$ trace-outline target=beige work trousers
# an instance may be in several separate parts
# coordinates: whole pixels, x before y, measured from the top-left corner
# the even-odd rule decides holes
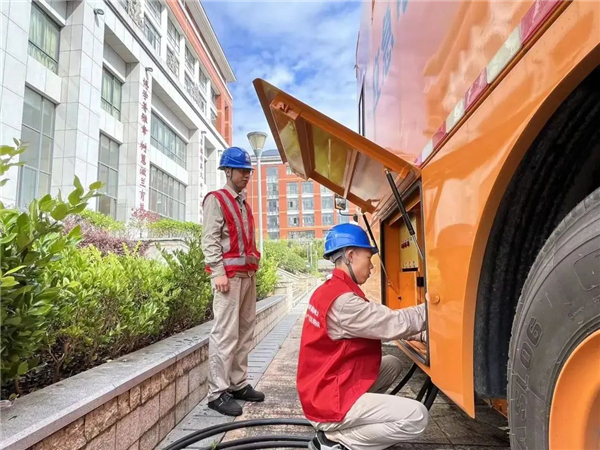
[[[247,385],[248,356],[252,346],[254,334],[256,314],[256,283],[255,276],[246,276],[239,274],[230,279],[230,290],[225,293],[214,291],[213,309],[214,317],[214,323],[209,339],[209,373],[208,382],[209,388],[208,401],[213,401],[228,390],[239,390]]]
[[[400,360],[392,355],[383,356],[378,378],[368,393],[363,394],[351,408],[342,422],[334,423],[312,423],[316,428],[325,432],[326,437],[333,441],[339,442],[351,450],[382,450],[399,442],[413,439],[423,433],[428,423],[429,417],[427,408],[421,403],[415,400],[384,394],[395,380],[399,377],[402,367]]]

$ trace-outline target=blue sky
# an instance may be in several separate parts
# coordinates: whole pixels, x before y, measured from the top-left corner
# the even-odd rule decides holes
[[[321,111],[352,129],[356,129],[357,119],[356,83],[354,68],[356,45],[360,21],[361,1],[301,1],[297,2],[283,1],[253,2],[255,1],[202,1],[203,5],[236,76],[237,82],[230,84],[234,105],[233,132],[233,143],[250,150],[246,135],[249,131],[263,131],[270,134],[265,148],[275,148],[274,143],[252,84],[253,78],[262,78]]]

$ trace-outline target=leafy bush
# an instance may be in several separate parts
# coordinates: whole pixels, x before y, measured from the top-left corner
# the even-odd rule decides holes
[[[277,263],[275,259],[270,257],[263,257],[261,260],[260,267],[256,275],[256,280],[257,300],[261,300],[272,294],[278,280],[277,273]]]
[[[121,256],[111,253],[104,256],[100,251],[91,246],[83,249],[72,250],[63,258],[48,267],[47,276],[54,276],[61,280],[59,284],[61,290],[56,302],[58,314],[52,325],[48,340],[49,354],[54,364],[53,381],[58,381],[62,368],[76,359],[81,369],[91,367],[101,355],[111,358],[130,351],[160,333],[162,324],[168,313],[171,291],[168,268],[155,261],[146,259],[129,252]]]
[[[189,247],[187,251],[177,250],[171,253],[163,250],[161,252],[171,271],[169,278],[173,291],[169,305],[169,313],[164,326],[165,332],[176,333],[210,319],[213,295],[210,283],[210,276],[205,270],[204,256],[201,248],[200,237],[196,237],[187,241]]]
[[[75,181],[76,189],[69,195],[67,203],[59,196],[55,199],[47,195],[38,200],[32,201],[27,212],[21,212],[16,209],[7,209],[0,202],[0,229],[1,289],[0,320],[1,350],[0,373],[3,383],[15,380],[15,390],[19,393],[18,378],[26,373],[38,364],[37,354],[41,349],[45,339],[47,329],[55,313],[54,303],[60,292],[59,278],[55,276],[48,277],[42,282],[44,269],[52,262],[58,260],[65,249],[74,248],[80,238],[80,228],[75,226],[68,235],[63,232],[63,221],[68,215],[81,213],[86,207],[88,200],[93,197],[101,186],[100,182],[91,184],[87,194],[76,176]],[[10,160],[25,150],[20,144],[18,148],[1,146],[0,174],[5,174],[9,167],[17,165]]]
[[[81,229],[82,240],[79,245],[81,247],[93,246],[99,250],[104,255],[110,253],[114,253],[118,255],[124,255],[128,251],[134,251],[143,255],[150,244],[146,242],[140,242],[130,239],[124,234],[116,234],[106,229],[91,222],[83,215],[68,218],[65,222],[65,229],[68,231],[77,226]]]
[[[265,257],[273,259],[278,262],[279,267],[291,273],[304,272],[308,272],[307,264],[307,260],[294,251],[294,248],[299,246],[295,246],[290,242],[280,240],[282,241],[265,241],[264,243]]]
[[[147,223],[147,228],[150,236],[155,237],[175,237],[194,238],[202,235],[202,227],[200,224],[192,222],[183,222],[166,218],[164,218],[157,221]]]
[[[116,220],[100,212],[86,209],[72,218],[79,223],[84,222],[98,229],[113,233],[123,233],[126,231],[126,227],[124,223]]]

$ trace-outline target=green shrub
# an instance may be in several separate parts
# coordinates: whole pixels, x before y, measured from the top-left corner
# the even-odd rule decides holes
[[[175,237],[194,238],[201,235],[202,227],[200,224],[192,222],[183,222],[166,218],[164,218],[154,222],[149,222],[146,226],[151,237]]]
[[[100,212],[86,209],[77,215],[77,216],[89,224],[98,229],[114,233],[120,233],[125,232],[126,228],[124,223],[116,220],[111,217],[104,214]]]
[[[156,261],[146,259],[132,253],[121,256],[111,253],[104,256],[98,249],[90,246],[71,251],[61,260],[48,267],[47,276],[55,276],[60,279],[61,293],[56,302],[58,314],[52,325],[48,344],[50,356],[54,364],[53,380],[58,382],[63,366],[67,366],[75,359],[83,368],[91,367],[100,356],[113,358],[130,351],[149,339],[158,336],[168,312],[171,290],[169,269]]]
[[[69,195],[68,202],[64,202],[61,197],[55,198],[47,195],[38,200],[32,201],[26,213],[15,209],[7,209],[0,203],[0,237],[1,281],[0,328],[1,344],[0,373],[3,383],[15,380],[15,390],[19,393],[18,378],[37,366],[39,360],[36,356],[44,344],[48,327],[56,313],[54,303],[60,292],[58,276],[51,276],[44,279],[43,270],[52,262],[60,259],[63,251],[75,247],[80,237],[80,230],[77,226],[68,234],[63,233],[63,221],[68,215],[81,213],[85,208],[89,199],[95,196],[102,183],[93,183],[86,194],[77,176],[74,181],[76,189]],[[11,162],[12,158],[24,151],[24,146],[17,147],[1,146],[0,175],[5,174],[8,168],[17,164]],[[1,180],[0,184],[4,184],[7,180]]]
[[[307,260],[298,254],[293,248],[301,246],[294,246],[291,242],[280,240],[282,241],[264,241],[264,249],[265,257],[273,259],[278,262],[279,267],[291,273],[304,272],[308,272],[307,264]]]
[[[169,305],[169,314],[165,323],[164,330],[169,333],[175,333],[199,324],[210,319],[212,302],[213,298],[209,275],[205,270],[204,256],[201,247],[199,235],[187,241],[189,247],[187,251],[177,250],[172,253],[162,250],[162,254],[171,270],[170,280],[173,290]]]
[[[256,280],[257,300],[261,300],[272,294],[278,280],[277,273],[277,263],[275,259],[270,257],[263,257],[261,260],[260,267],[256,275]]]

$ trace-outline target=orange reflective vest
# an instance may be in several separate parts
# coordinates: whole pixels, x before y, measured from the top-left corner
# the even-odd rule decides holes
[[[242,215],[239,204],[230,192],[225,189],[221,189],[207,194],[204,200],[204,203],[210,195],[214,195],[221,207],[229,233],[230,243],[230,249],[223,254],[223,261],[226,273],[229,278],[233,277],[238,272],[258,271],[261,256],[256,246],[254,219],[249,205],[245,202],[248,226],[248,234],[244,229]],[[206,265],[206,271],[210,273],[211,269]]]
[[[334,301],[342,294],[352,292],[367,301],[364,294],[357,284],[341,270],[335,269],[332,277],[316,290],[310,300],[302,332],[297,375],[297,388],[304,413],[307,419],[320,423],[341,422],[355,402],[372,387],[378,376],[381,364],[382,350],[381,341],[363,338],[332,340],[327,333],[327,314]]]

